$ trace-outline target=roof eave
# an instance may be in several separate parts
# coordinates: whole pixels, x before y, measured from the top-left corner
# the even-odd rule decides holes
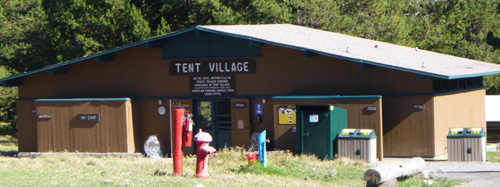
[[[85,56],[81,58],[76,59],[45,67],[31,71],[23,73],[18,74],[1,79],[0,80],[0,85],[9,85],[9,82],[12,81],[18,80],[23,77],[42,72],[47,71],[64,66],[91,59],[110,54],[126,49],[146,44],[150,42],[152,42],[164,39],[178,35],[195,30],[195,26],[187,29],[151,38],[147,39],[131,44],[119,47],[109,50],[93,54],[89,56]],[[12,87],[10,86],[3,86],[6,87]]]
[[[312,49],[281,43],[270,41],[249,36],[215,30],[201,26],[196,26],[187,29],[151,38],[138,42],[88,56],[65,62],[49,66],[28,72],[15,75],[6,78],[0,79],[0,84],[6,86],[16,86],[20,79],[26,76],[50,70],[75,63],[110,54],[118,51],[161,40],[178,35],[195,30],[197,30],[243,39],[245,39],[262,43],[288,48],[317,54],[346,60],[354,62],[367,64],[402,71],[443,79],[453,79],[477,77],[496,74],[500,74],[500,71],[495,71],[480,73],[457,75],[446,75],[433,73],[389,65],[381,63],[355,58],[319,51]],[[10,84],[14,82],[15,84]]]

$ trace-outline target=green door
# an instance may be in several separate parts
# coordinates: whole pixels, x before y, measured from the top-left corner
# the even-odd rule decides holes
[[[320,158],[327,158],[332,159],[337,152],[337,146],[336,144],[337,136],[343,128],[347,128],[347,110],[342,108],[328,105],[299,105],[297,108],[297,141],[296,148],[299,153],[309,154],[313,154]]]
[[[197,128],[200,128],[211,135],[213,140],[213,141],[209,144],[217,149],[220,149],[226,146],[231,148],[232,144],[231,114],[231,104],[229,99],[205,99],[201,100],[195,100],[194,103],[194,111],[193,109],[194,121]],[[195,130],[194,134],[198,132]]]
[[[302,146],[303,153],[308,154],[314,154],[321,158],[327,157],[327,135],[328,131],[326,126],[329,125],[329,116],[328,112],[322,111],[312,111],[301,111],[302,127],[302,139],[303,143]]]

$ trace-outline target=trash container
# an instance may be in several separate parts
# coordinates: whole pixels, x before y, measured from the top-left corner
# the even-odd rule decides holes
[[[297,114],[296,143],[297,153],[308,154],[313,154],[320,158],[324,158],[333,159],[335,154],[337,154],[336,139],[342,129],[347,128],[348,120],[348,113],[347,109],[342,108],[331,105],[297,105]]]
[[[449,132],[447,137],[448,151],[448,160],[451,161],[465,161],[463,162],[476,161],[482,162],[486,161],[486,133],[483,128],[451,128]]]
[[[376,162],[376,152],[377,148],[375,131],[372,129],[343,129],[338,137],[338,156],[352,159],[357,160],[362,160],[367,162],[372,163]]]

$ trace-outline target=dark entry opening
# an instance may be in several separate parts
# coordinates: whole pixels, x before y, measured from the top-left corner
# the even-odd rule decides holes
[[[194,100],[194,121],[196,125],[196,128],[201,128],[203,131],[208,133],[212,136],[213,140],[209,145],[219,149],[226,147],[232,147],[232,139],[231,116],[231,104],[230,99],[201,99],[199,100]],[[193,132],[197,134],[197,131]]]
[[[297,105],[297,152],[307,154],[313,154],[321,158],[326,158],[333,159],[337,151],[337,136],[343,128],[347,128],[347,110],[343,108],[326,105]]]

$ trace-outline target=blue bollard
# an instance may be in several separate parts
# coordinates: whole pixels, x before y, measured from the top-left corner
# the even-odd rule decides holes
[[[259,160],[263,165],[265,169],[267,167],[266,150],[266,142],[267,144],[266,137],[266,132],[265,130],[259,135],[258,140],[258,146],[259,156]]]

